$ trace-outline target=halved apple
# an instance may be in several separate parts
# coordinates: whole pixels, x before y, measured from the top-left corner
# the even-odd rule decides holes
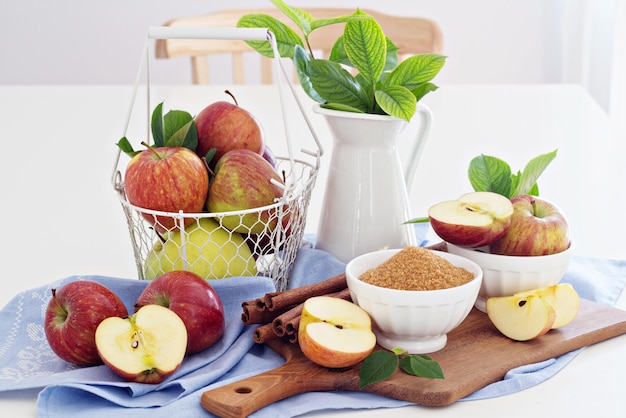
[[[513,213],[513,205],[508,197],[492,192],[469,192],[454,200],[440,202],[430,207],[428,213],[431,225],[436,234],[445,241],[460,246],[474,248],[487,245],[494,241],[503,235],[510,224]]]
[[[580,305],[580,298],[578,294],[571,284],[567,283],[560,283],[558,284],[515,294],[515,296],[523,297],[531,294],[535,294],[540,296],[547,300],[553,307],[556,314],[556,318],[551,328],[554,329],[562,327],[568,324],[574,320],[578,313]]]
[[[540,337],[549,331],[555,322],[556,314],[555,310],[551,304],[544,298],[537,294],[530,294],[523,296],[511,296],[491,297],[486,300],[486,311],[489,318],[496,328],[504,335],[514,340],[521,341],[525,341]]]
[[[367,312],[354,303],[341,299],[328,296],[319,296],[307,299],[304,304],[298,331],[298,339],[301,350],[308,359],[317,364],[325,367],[334,368],[348,367],[358,363],[366,358],[374,349],[376,342],[376,337],[372,330],[371,320]]]
[[[143,383],[159,383],[176,371],[182,363],[187,347],[187,333],[185,325],[180,317],[170,309],[159,305],[145,305],[134,314],[126,318],[112,317],[103,320],[96,330],[95,339],[98,352],[104,363],[125,380]]]

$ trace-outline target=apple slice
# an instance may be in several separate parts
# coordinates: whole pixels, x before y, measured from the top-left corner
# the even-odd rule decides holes
[[[145,305],[134,314],[126,318],[110,317],[101,322],[96,330],[95,339],[98,352],[104,363],[125,380],[143,383],[160,383],[178,369],[185,355],[187,344],[187,333],[185,325],[179,316],[168,308],[158,305]]]
[[[307,299],[304,304],[298,331],[298,339],[301,350],[308,359],[317,364],[325,367],[334,368],[348,367],[358,363],[366,358],[374,349],[376,342],[376,337],[372,330],[371,320],[367,312],[354,303],[341,299],[328,296],[319,296]]]
[[[430,207],[428,213],[431,225],[436,234],[445,241],[460,246],[474,248],[487,245],[494,241],[503,235],[510,224],[513,213],[513,205],[507,197],[493,192],[473,192],[465,194],[454,200],[440,202]]]
[[[556,316],[552,329],[560,328],[568,324],[574,320],[578,313],[580,305],[580,298],[578,294],[571,284],[567,283],[560,283],[558,284],[515,294],[515,296],[523,297],[532,294],[536,294],[547,300],[554,308]]]
[[[512,296],[492,297],[487,299],[486,304],[487,315],[496,328],[504,335],[514,340],[521,341],[525,341],[540,337],[549,331],[553,326],[556,316],[553,306],[544,298],[536,294],[531,294],[524,296]]]

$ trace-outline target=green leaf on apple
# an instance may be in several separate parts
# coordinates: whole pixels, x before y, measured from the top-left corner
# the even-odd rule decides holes
[[[184,147],[193,150],[197,147],[198,139],[197,132],[194,120],[190,113],[180,110],[171,110],[163,116],[163,137],[165,146],[174,147]]]
[[[128,156],[132,158],[133,157],[141,151],[135,151],[132,145],[129,140],[125,137],[122,137],[118,142],[116,145],[121,149],[121,151],[128,155]]]
[[[556,156],[557,150],[537,156],[528,162],[523,171],[519,171],[513,174],[508,163],[496,157],[484,155],[482,154],[471,160],[468,171],[469,180],[475,191],[488,191],[500,194],[510,198],[520,195],[526,194],[537,195],[539,191],[537,181],[540,176],[550,163]]]
[[[164,146],[165,142],[163,135],[163,118],[162,113],[163,101],[157,105],[153,111],[151,119],[151,129],[155,146],[156,147],[160,147]]]

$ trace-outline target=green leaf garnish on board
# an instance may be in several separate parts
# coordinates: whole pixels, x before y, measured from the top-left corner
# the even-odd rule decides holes
[[[375,351],[366,358],[361,365],[360,372],[359,388],[388,379],[395,373],[399,366],[406,373],[418,377],[434,379],[443,379],[444,375],[439,363],[427,356],[422,355],[410,354],[400,348],[394,348],[392,351],[380,350]]]

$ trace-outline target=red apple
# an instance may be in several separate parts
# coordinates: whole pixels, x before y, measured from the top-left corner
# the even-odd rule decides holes
[[[110,317],[102,321],[96,330],[95,339],[98,352],[104,363],[123,379],[140,383],[155,384],[160,383],[179,368],[184,358],[187,344],[187,335],[185,326],[181,318],[174,312],[162,306],[156,305],[146,305],[133,314],[126,318]]]
[[[138,298],[135,305],[136,311],[145,305],[156,304],[169,308],[177,314],[185,324],[188,336],[187,350],[188,354],[199,352],[215,344],[223,336],[225,325],[225,316],[222,302],[218,294],[208,282],[193,272],[179,270],[166,273],[153,280],[144,290]]]
[[[216,152],[209,164],[213,167],[220,158],[229,151],[235,149],[247,149],[261,155],[265,152],[265,139],[262,127],[256,118],[245,109],[239,106],[233,96],[227,91],[234,100],[235,104],[225,101],[219,101],[206,106],[195,118],[198,137],[198,144],[195,152],[201,157],[205,157],[208,151],[215,148]]]
[[[283,194],[283,180],[270,163],[260,155],[249,150],[237,149],[228,152],[219,160],[215,168],[215,175],[210,184],[207,205],[209,211],[215,213],[221,212],[242,211],[274,204]],[[277,222],[275,209],[241,215],[225,216],[222,221],[223,225],[231,231],[247,234],[256,234],[273,229]]]
[[[511,224],[503,236],[490,244],[490,252],[494,254],[517,256],[534,256],[547,255],[561,252],[567,249],[570,244],[568,224],[564,215],[557,206],[550,202],[535,196],[527,195],[520,195],[511,199],[514,208],[514,212],[511,218]]]
[[[78,280],[67,283],[58,289],[52,289],[52,297],[47,306],[44,321],[44,328],[46,337],[53,352],[65,361],[82,366],[88,366],[102,364],[95,342],[95,332],[100,322],[109,317],[124,317],[128,315],[127,309],[119,297],[102,284],[87,280]]]
[[[182,147],[158,147],[145,150],[133,157],[126,168],[125,177],[125,192],[129,202],[135,206],[156,211],[196,213],[202,212],[208,191],[209,179],[205,164],[192,150]],[[175,218],[166,216],[155,217],[149,213],[143,216],[160,231],[168,230],[177,225]],[[194,219],[188,218],[184,225],[191,223]]]
[[[487,245],[502,236],[510,225],[513,212],[513,205],[507,197],[493,192],[469,192],[454,200],[440,202],[430,207],[428,213],[431,225],[435,233],[445,241],[460,246],[474,248]]]

